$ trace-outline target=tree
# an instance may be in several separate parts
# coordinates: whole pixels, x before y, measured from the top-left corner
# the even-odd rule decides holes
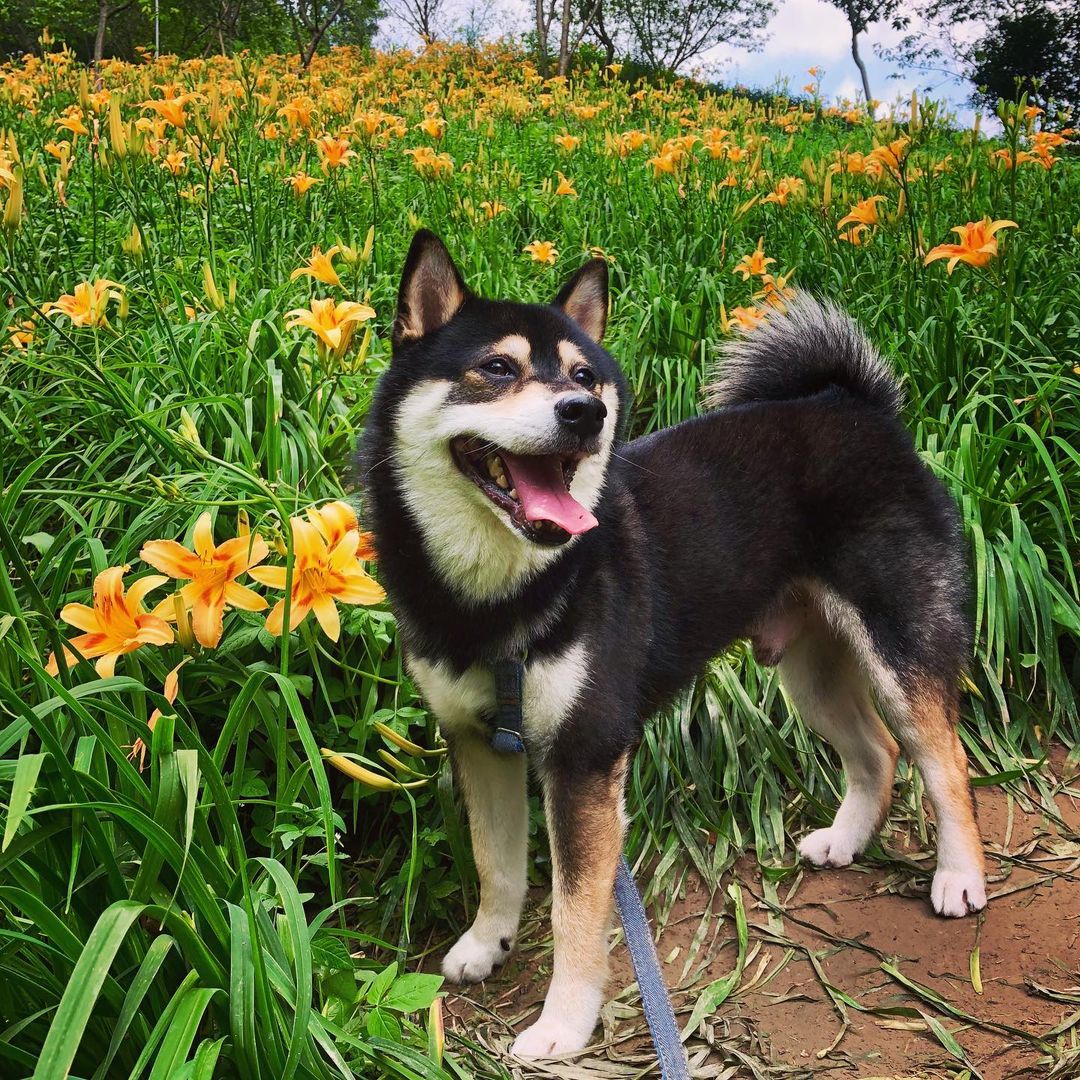
[[[615,25],[625,25],[630,36],[630,50],[634,57],[655,71],[675,71],[719,42],[751,51],[759,46],[761,33],[776,9],[770,0],[609,0],[608,10]]]
[[[874,23],[886,18],[894,18],[899,4],[899,0],[828,0],[846,16],[851,32],[851,54],[860,74],[867,109],[871,110],[872,95],[867,70],[859,50],[859,35],[863,33]]]
[[[1064,106],[1075,111],[1080,110],[1080,12],[1076,10],[1056,10],[1045,3],[1029,3],[1022,11],[1002,15],[974,46],[969,79],[977,86],[973,97],[976,102],[992,109],[1000,99],[1013,100],[1022,92],[1045,109]]]
[[[386,7],[386,12],[418,36],[426,45],[436,40],[441,34],[441,19],[445,0],[390,0]]]
[[[940,74],[956,81],[973,83],[977,87],[972,99],[980,103],[996,102],[997,98],[1014,99],[1020,88],[1044,103],[1055,102],[1076,107],[1080,104],[1078,65],[1080,48],[1080,14],[1071,0],[925,0],[919,5],[905,5],[904,14],[894,18],[894,28],[909,31],[895,48],[879,50],[885,59],[922,72]]]
[[[535,0],[535,23],[540,72],[546,76],[550,69],[550,35],[555,22],[559,22],[559,40],[557,64],[557,73],[564,76],[568,74],[571,62],[586,34],[590,31],[601,8],[601,0],[585,0],[575,5],[574,0]]]

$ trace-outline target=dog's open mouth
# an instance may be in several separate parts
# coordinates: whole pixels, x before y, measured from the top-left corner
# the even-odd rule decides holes
[[[594,515],[571,495],[569,489],[581,455],[518,455],[493,445],[490,441],[477,437],[460,437],[451,443],[452,454],[459,469],[498,507],[506,512],[512,522],[527,538],[536,543],[555,546],[565,543],[574,535],[583,533],[599,524]]]

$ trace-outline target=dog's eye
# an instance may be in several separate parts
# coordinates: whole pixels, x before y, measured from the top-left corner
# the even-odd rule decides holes
[[[514,370],[510,364],[504,359],[500,357],[493,357],[480,365],[480,370],[490,375],[497,377],[505,377],[514,375]]]
[[[579,385],[587,389],[592,389],[597,384],[597,378],[594,372],[588,368],[579,368],[572,376],[573,380]]]

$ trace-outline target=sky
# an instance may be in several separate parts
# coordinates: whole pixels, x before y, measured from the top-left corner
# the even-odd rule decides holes
[[[727,84],[739,83],[759,89],[786,82],[790,91],[799,92],[810,80],[806,70],[814,65],[822,71],[821,86],[825,99],[854,98],[861,87],[858,73],[850,54],[850,31],[844,14],[824,0],[776,0],[777,10],[767,27],[762,50],[752,53],[722,45],[711,50],[693,63],[705,66],[705,74]],[[860,51],[869,72],[871,90],[878,101],[891,104],[899,97],[909,100],[913,89],[924,90],[930,83],[934,97],[947,102],[961,124],[970,124],[975,112],[967,103],[968,87],[899,69],[877,58],[875,45],[892,45],[902,36],[884,23],[877,23],[860,38]],[[530,0],[492,0],[493,6],[482,21],[490,36],[519,33],[528,28],[532,6]],[[449,0],[447,20],[450,26],[468,21],[463,13],[487,7],[487,0]],[[382,35],[390,42],[414,44],[393,25],[386,26]]]

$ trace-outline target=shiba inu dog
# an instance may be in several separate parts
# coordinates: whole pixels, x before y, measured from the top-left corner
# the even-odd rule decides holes
[[[439,238],[422,231],[413,240],[401,281],[391,360],[373,398],[360,454],[365,506],[411,674],[444,730],[468,813],[482,896],[475,921],[445,957],[443,971],[453,983],[484,980],[513,948],[526,891],[526,759],[489,748],[496,660],[524,655],[523,712],[528,761],[543,789],[553,860],[554,970],[541,1015],[512,1045],[518,1057],[543,1057],[582,1049],[590,1039],[603,1000],[613,881],[624,838],[624,780],[645,722],[733,640],[748,637],[760,662],[778,666],[784,686],[806,723],[835,746],[846,773],[846,791],[832,825],[808,834],[798,848],[816,866],[847,866],[871,840],[887,814],[900,746],[920,770],[936,817],[938,854],[930,901],[939,914],[958,917],[985,906],[983,855],[957,723],[959,679],[970,649],[964,545],[957,511],[945,489],[922,464],[898,416],[902,397],[896,380],[854,324],[832,307],[802,297],[729,346],[705,415],[629,443],[620,436],[628,412],[628,383],[601,343],[608,313],[608,268],[602,259],[586,263],[547,306],[491,301],[471,293]]]

